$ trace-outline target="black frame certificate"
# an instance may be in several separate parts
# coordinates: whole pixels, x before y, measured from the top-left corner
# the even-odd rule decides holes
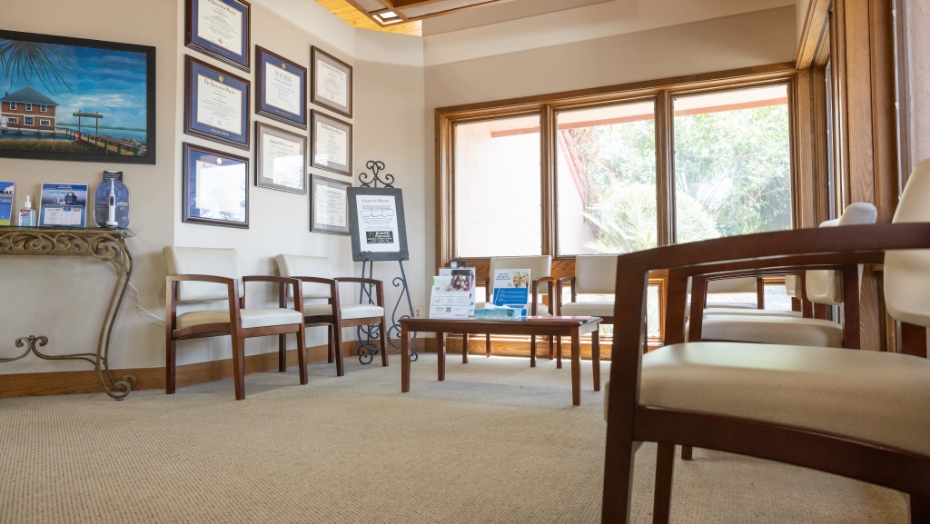
[[[329,109],[352,119],[353,109],[353,67],[314,46],[311,49],[312,78],[311,102]]]
[[[351,186],[349,182],[334,180],[318,175],[312,175],[311,188],[311,200],[310,207],[311,211],[310,230],[314,232],[346,235],[350,235],[349,222],[348,191]]]
[[[351,176],[352,168],[352,124],[340,120],[314,110],[311,114],[311,166],[347,176]]]
[[[255,182],[256,186],[300,194],[307,194],[307,159],[306,155],[307,145],[307,140],[304,136],[295,134],[260,122],[256,122],[256,173]]]
[[[353,261],[386,261],[409,260],[402,193],[400,189],[389,188],[353,187],[348,189],[350,230],[353,255]]]
[[[249,51],[251,43],[251,35],[250,4],[242,0],[186,0],[186,46],[248,72],[250,68],[249,59]]]
[[[264,48],[256,46],[256,92],[255,107],[258,114],[304,129],[307,127],[307,69]]]

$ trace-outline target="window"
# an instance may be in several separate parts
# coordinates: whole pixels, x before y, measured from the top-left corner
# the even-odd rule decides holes
[[[624,253],[657,247],[657,211],[655,124],[655,102],[651,100],[583,110],[557,112],[557,244],[559,256],[598,253]]]
[[[41,120],[40,121],[40,125],[43,126],[51,126],[51,121],[47,119],[43,119]]]
[[[9,102],[9,106],[11,110],[16,110],[17,108],[17,103],[15,102]]]
[[[25,105],[25,109],[27,112],[32,111],[33,105],[28,103],[26,104]]]
[[[7,117],[7,123],[12,124],[17,124],[18,122],[18,118],[14,117]]]
[[[714,238],[788,229],[792,227],[791,168],[791,151],[787,84],[679,97],[674,98],[674,145],[675,227],[676,241],[680,243]]]
[[[47,112],[47,105],[43,105],[45,104],[41,105],[40,106],[40,112]]]
[[[455,257],[521,256],[542,254],[542,247],[540,161],[540,116],[536,115],[456,124],[454,131],[454,199]]]
[[[34,125],[34,117],[30,116],[25,116],[24,119],[24,125],[25,125],[29,126]]]

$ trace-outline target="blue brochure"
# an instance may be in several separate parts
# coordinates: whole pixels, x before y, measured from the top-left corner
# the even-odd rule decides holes
[[[501,306],[525,308],[529,301],[529,288],[500,288],[494,289],[493,302],[494,306]]]
[[[0,181],[0,226],[8,226],[12,225],[12,220],[14,201],[14,182]]]

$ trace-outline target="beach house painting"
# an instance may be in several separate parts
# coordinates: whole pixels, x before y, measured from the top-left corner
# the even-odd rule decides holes
[[[155,49],[151,47],[6,31],[0,32],[0,157],[142,163],[155,163],[154,81]]]

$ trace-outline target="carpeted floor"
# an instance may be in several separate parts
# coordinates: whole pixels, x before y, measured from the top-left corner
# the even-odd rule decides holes
[[[156,391],[137,392],[118,403],[101,394],[0,400],[0,523],[493,523],[599,522],[605,427],[602,415],[603,394],[592,392],[589,362],[584,366],[582,407],[571,407],[569,371],[543,359],[535,370],[523,359],[473,357],[468,366],[449,356],[446,383],[436,382],[436,355],[423,355],[413,366],[412,392],[401,395],[399,356],[388,369],[348,362],[346,377],[336,378],[334,366],[312,365],[310,385],[299,386],[296,370],[247,376],[247,401],[234,402],[232,380],[182,388],[172,397]],[[673,516],[674,523],[905,523],[905,500],[897,492],[821,473],[724,453],[695,450],[695,461],[676,464]],[[638,451],[634,499],[635,523],[650,523],[655,448],[649,444]]]

